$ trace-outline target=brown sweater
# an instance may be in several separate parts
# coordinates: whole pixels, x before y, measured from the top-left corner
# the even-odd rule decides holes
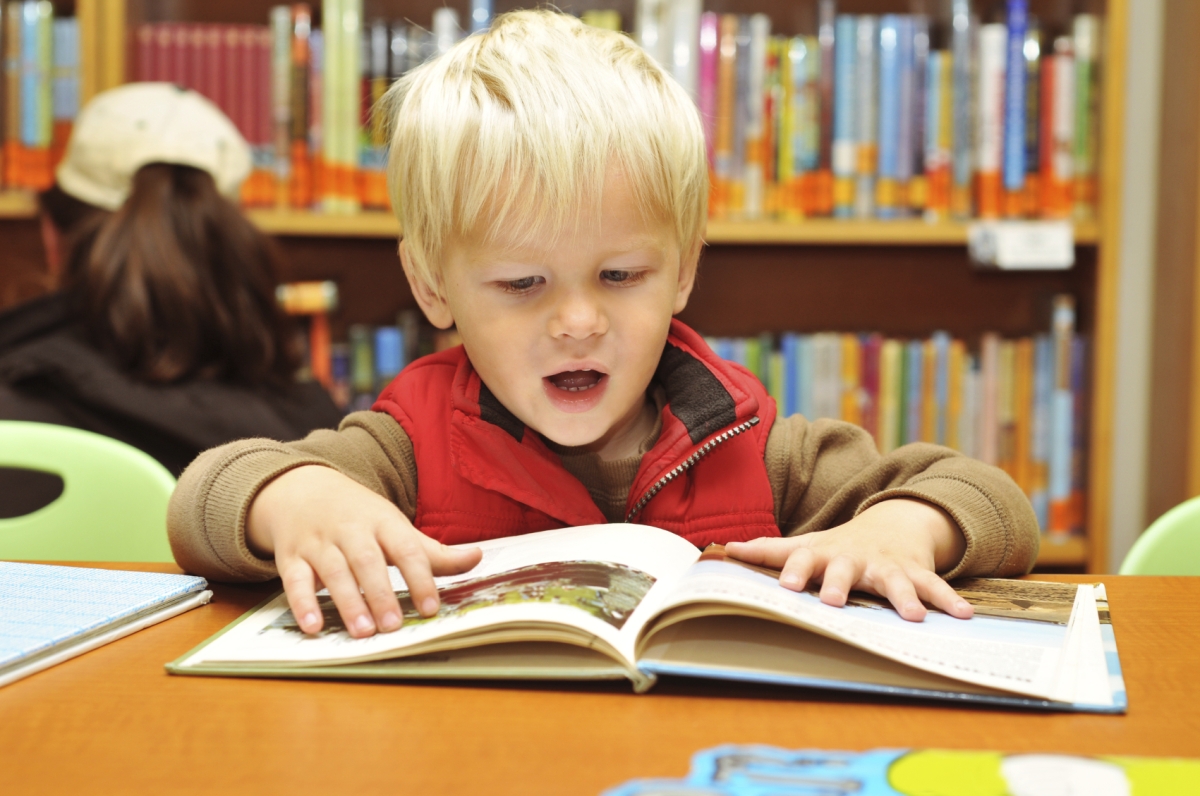
[[[787,536],[825,530],[844,523],[878,501],[901,497],[918,498],[943,508],[957,523],[967,542],[964,557],[943,577],[1019,575],[1028,572],[1036,558],[1040,537],[1031,505],[1011,478],[999,469],[933,444],[915,443],[881,456],[869,434],[853,424],[829,420],[809,421],[798,415],[777,420],[769,435],[764,460],[774,496],[776,522]],[[312,464],[332,467],[395,503],[410,520],[416,515],[417,473],[411,440],[391,415],[359,411],[346,417],[337,431],[318,430],[300,442],[282,443],[260,438],[238,441],[204,452],[183,472],[169,506],[168,531],[175,558],[184,570],[218,581],[262,581],[277,575],[273,561],[258,558],[246,547],[244,523],[251,503],[263,485],[291,469]],[[661,430],[661,424],[643,442],[639,455],[624,460],[603,461],[595,454],[555,447],[566,469],[582,481],[608,520],[620,522],[642,453],[652,447]]]

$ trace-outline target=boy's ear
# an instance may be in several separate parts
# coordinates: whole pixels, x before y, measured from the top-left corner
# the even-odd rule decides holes
[[[678,289],[672,314],[678,314],[685,308],[695,283],[698,268],[698,264],[704,241],[698,240],[689,251],[682,253],[680,263]]]
[[[454,325],[454,319],[448,304],[444,296],[425,281],[415,275],[406,245],[407,241],[402,239],[399,245],[399,254],[404,271],[411,290],[419,306],[431,324],[440,329],[448,329]]]

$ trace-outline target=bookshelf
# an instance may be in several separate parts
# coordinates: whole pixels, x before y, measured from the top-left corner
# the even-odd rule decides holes
[[[815,219],[795,223],[710,221],[698,288],[682,319],[713,335],[750,335],[763,331],[876,330],[896,336],[923,336],[940,327],[969,340],[990,329],[1011,337],[1048,328],[1047,298],[1057,292],[1072,293],[1078,301],[1080,331],[1090,338],[1086,537],[1043,543],[1040,566],[1103,571],[1107,564],[1115,335],[1118,299],[1119,205],[1126,47],[1124,20],[1130,12],[1130,0],[1031,0],[1032,11],[1054,21],[1084,11],[1103,15],[1098,218],[1076,225],[1077,265],[1066,272],[995,273],[972,270],[965,255],[967,225],[953,222],[889,221],[849,222]],[[384,212],[332,215],[304,211],[255,209],[248,214],[263,230],[277,236],[286,264],[285,279],[336,279],[341,289],[342,309],[333,326],[336,336],[351,322],[386,323],[397,309],[415,306],[395,256],[396,219]],[[84,52],[84,94],[118,83],[131,56],[128,32],[142,22],[172,21],[264,23],[271,3],[263,0],[77,0]],[[766,12],[785,33],[815,30],[816,1],[761,0],[748,4],[709,0],[704,9],[724,13]],[[439,2],[420,0],[365,0],[366,16],[408,17],[424,25]],[[840,0],[840,13],[938,12],[941,5],[904,0]],[[0,193],[0,217],[8,227],[34,215],[33,202],[26,196]],[[575,13],[592,7],[616,8],[626,21],[633,18],[634,0],[558,4]],[[469,5],[463,0],[448,3],[466,20]],[[529,4],[495,3],[496,12]],[[974,5],[989,12],[995,4],[977,0]]]

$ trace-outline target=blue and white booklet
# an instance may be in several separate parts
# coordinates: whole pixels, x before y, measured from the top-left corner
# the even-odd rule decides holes
[[[204,578],[181,575],[7,562],[0,561],[0,687],[208,602],[212,595]]]
[[[616,524],[562,529],[485,541],[482,562],[469,573],[437,579],[442,604],[436,617],[419,616],[400,573],[392,567],[393,585],[406,616],[402,629],[359,640],[348,635],[328,594],[318,595],[326,625],[315,635],[301,632],[281,593],[167,667],[173,673],[217,676],[585,680],[628,678],[639,693],[663,676],[695,677],[1067,711],[1124,713],[1126,698],[1103,585],[978,579],[954,583],[960,595],[975,606],[975,618],[963,621],[932,609],[922,623],[906,622],[884,600],[856,593],[844,608],[826,606],[813,591],[794,592],[779,585],[778,573],[729,559],[718,544],[702,553],[678,535],[647,526]]]

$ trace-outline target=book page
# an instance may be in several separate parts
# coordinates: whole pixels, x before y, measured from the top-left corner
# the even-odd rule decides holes
[[[349,636],[327,592],[318,594],[326,625],[317,635],[301,633],[283,594],[185,660],[183,666],[217,662],[268,662],[277,665],[376,661],[396,656],[467,647],[477,643],[537,640],[560,641],[594,647],[620,659],[632,670],[633,640],[647,613],[636,610],[659,583],[675,581],[699,555],[695,547],[676,535],[646,526],[618,524],[562,529],[493,540],[477,545],[485,551],[481,563],[468,573],[436,579],[442,604],[436,617],[419,617],[402,576],[394,567],[389,572],[405,613],[402,629],[358,640]]]
[[[658,619],[648,627],[642,647],[652,642],[655,629],[687,616],[739,614],[768,618],[802,627],[924,671],[990,688],[1053,700],[1060,655],[1067,639],[1067,627],[1054,621],[1024,621],[984,615],[963,621],[932,610],[922,623],[908,622],[874,598],[860,599],[856,593],[842,609],[823,604],[814,592],[794,592],[780,586],[775,575],[738,562],[707,557],[693,566],[661,602]]]

